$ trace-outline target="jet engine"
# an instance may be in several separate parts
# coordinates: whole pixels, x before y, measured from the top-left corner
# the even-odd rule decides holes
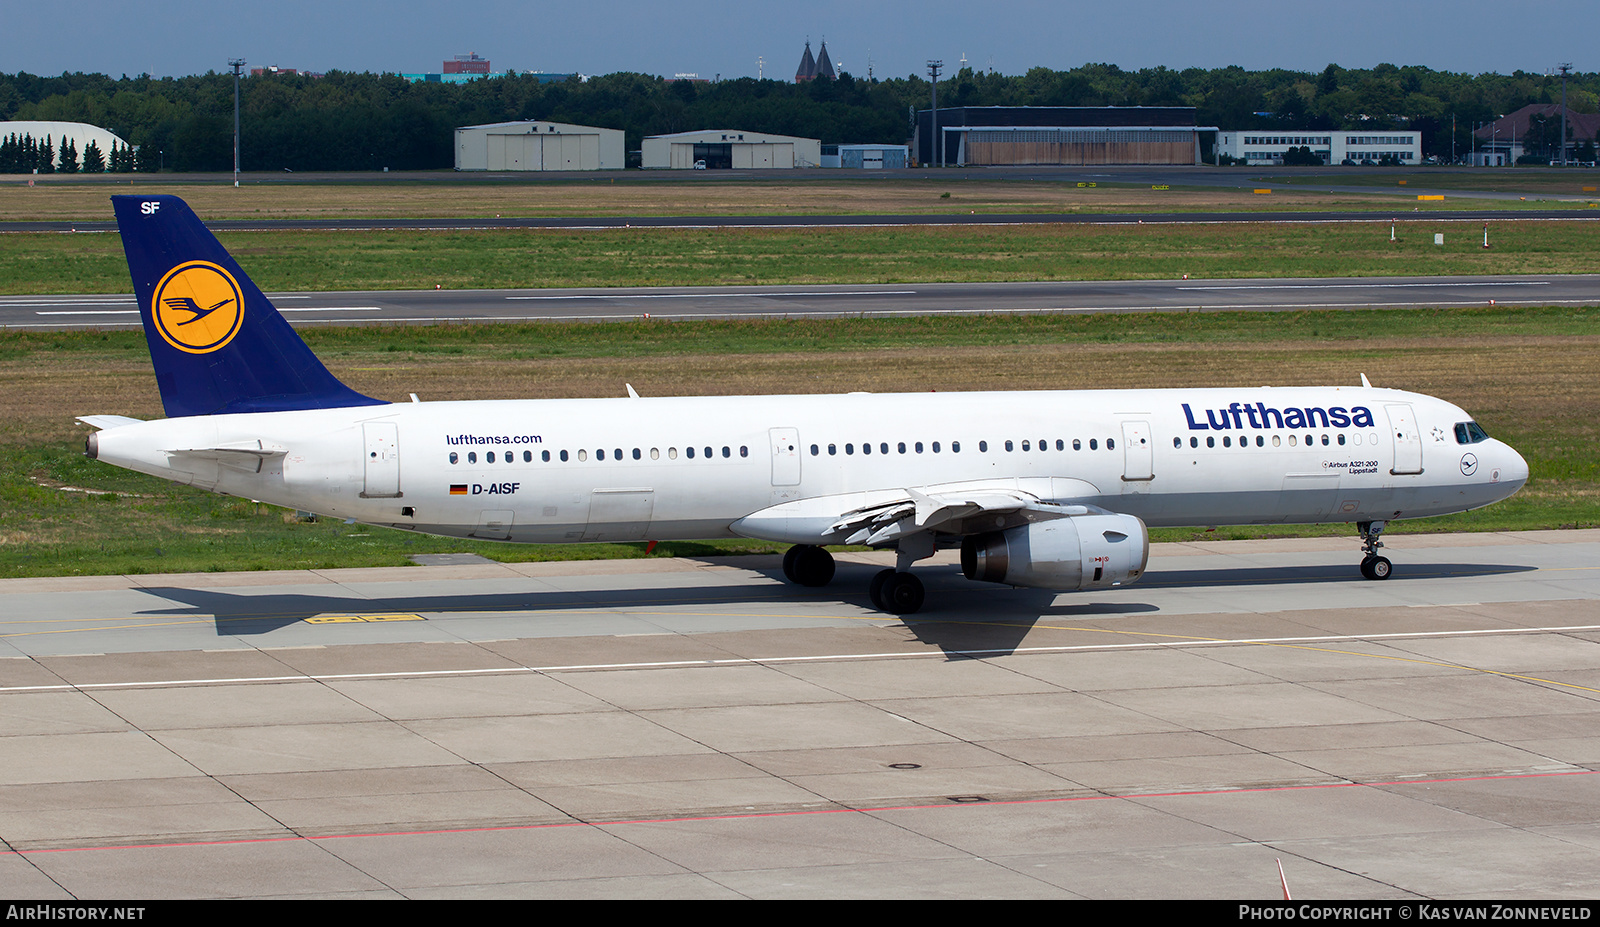
[[[964,537],[961,550],[962,573],[969,579],[1062,591],[1109,587],[1135,582],[1146,569],[1149,551],[1148,530],[1136,516],[1103,512],[1030,523],[1003,530]]]

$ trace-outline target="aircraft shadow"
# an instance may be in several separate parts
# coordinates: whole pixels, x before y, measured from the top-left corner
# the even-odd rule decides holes
[[[790,585],[706,589],[663,587],[599,590],[407,595],[372,598],[296,593],[243,594],[216,590],[175,587],[145,587],[141,591],[182,606],[139,611],[139,615],[212,618],[217,637],[261,635],[317,617],[404,614],[464,614],[625,609],[631,607],[713,606],[739,601],[779,604],[824,598],[869,608],[865,589],[876,568],[842,563],[831,586],[809,593]],[[953,566],[919,570],[929,592],[923,611],[902,618],[905,627],[921,641],[940,648],[954,659],[1013,652],[1040,621],[1155,612],[1162,607],[1147,601],[1104,602],[1092,591],[1076,595],[969,582]],[[1219,588],[1246,585],[1365,583],[1350,565],[1335,565],[1150,572],[1132,591],[1170,587]],[[1389,582],[1511,574],[1537,569],[1526,565],[1452,563],[1397,567]],[[778,579],[778,571],[760,570]]]

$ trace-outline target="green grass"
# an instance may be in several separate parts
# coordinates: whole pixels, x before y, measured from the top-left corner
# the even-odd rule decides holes
[[[1361,223],[1102,226],[1089,225],[775,230],[765,229],[556,231],[546,230],[325,232],[303,231],[221,233],[219,237],[258,285],[267,290],[453,289],[618,286],[896,283],[1199,278],[1553,273],[1593,273],[1600,248],[1600,222],[1496,222],[1491,229],[1491,248],[1483,249],[1478,226],[1413,218],[1400,223],[1400,241],[1390,242],[1387,219]],[[0,249],[0,294],[127,293],[130,287],[120,240],[109,234],[12,234]],[[1445,246],[1433,245],[1434,233],[1445,234]]]

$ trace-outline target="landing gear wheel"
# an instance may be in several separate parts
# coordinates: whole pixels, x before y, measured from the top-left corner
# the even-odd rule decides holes
[[[1357,526],[1362,540],[1362,549],[1365,555],[1360,567],[1362,575],[1369,580],[1387,580],[1392,572],[1392,564],[1390,560],[1377,554],[1377,550],[1384,546],[1380,538],[1385,526],[1381,520],[1371,522],[1359,522]]]
[[[827,585],[835,574],[835,563],[830,553],[820,547],[812,545],[797,545],[785,555],[785,575],[794,582],[800,585],[810,587],[819,587]]]
[[[885,585],[889,579],[895,575],[896,570],[889,568],[876,573],[869,584],[869,598],[874,608],[881,611],[888,611],[882,593]]]
[[[908,572],[896,572],[884,582],[879,595],[883,602],[883,610],[896,615],[912,614],[919,610],[923,604],[925,595],[923,585],[915,575]]]

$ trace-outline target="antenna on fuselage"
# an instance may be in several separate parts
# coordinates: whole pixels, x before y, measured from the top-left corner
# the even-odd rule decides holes
[[[1371,385],[1368,379],[1364,373],[1360,374],[1361,384],[1364,388],[1371,388]]]

